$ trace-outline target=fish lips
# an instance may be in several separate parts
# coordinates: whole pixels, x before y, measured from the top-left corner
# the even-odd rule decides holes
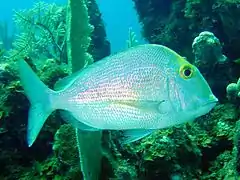
[[[208,101],[199,108],[196,110],[196,114],[195,118],[202,116],[208,113],[215,107],[218,102],[218,100],[219,99],[215,98],[213,99],[212,99]]]

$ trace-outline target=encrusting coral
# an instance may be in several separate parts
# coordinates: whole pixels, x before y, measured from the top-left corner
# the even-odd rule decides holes
[[[235,100],[239,101],[240,97],[240,77],[236,83],[231,83],[227,86],[226,90],[228,99],[230,100],[234,100],[235,102]]]
[[[234,29],[232,23],[238,24],[239,20],[232,17],[237,14],[235,2],[225,1],[174,1],[170,2],[151,0],[147,1],[139,0],[134,0],[143,26],[145,38],[152,42],[167,45],[194,62],[194,57],[192,53],[191,44],[194,38],[207,27],[209,31],[214,32],[215,37],[210,32],[205,37],[216,40],[210,42],[210,46],[205,47],[204,41],[198,41],[199,44],[194,44],[194,52],[205,52],[205,48],[216,49],[215,62],[222,58],[220,50],[228,57],[228,61],[215,65],[211,72],[203,72],[220,101],[213,111],[191,123],[157,131],[148,137],[134,143],[126,145],[120,144],[118,140],[122,133],[113,131],[111,132],[105,131],[102,135],[103,152],[101,172],[99,176],[103,179],[169,179],[173,178],[192,179],[230,179],[238,176],[240,167],[238,162],[239,152],[239,115],[238,104],[226,98],[226,86],[231,82],[237,82],[227,87],[228,97],[233,97],[237,99],[239,92],[236,69],[232,68],[231,60],[239,42]],[[44,126],[37,141],[31,148],[27,148],[25,140],[26,132],[28,102],[23,94],[17,73],[16,61],[19,57],[24,58],[33,69],[48,86],[53,88],[56,81],[72,73],[67,63],[68,53],[66,48],[59,50],[44,27],[37,25],[43,21],[34,20],[32,25],[22,18],[28,17],[28,11],[19,11],[17,17],[25,21],[25,25],[37,32],[36,36],[30,34],[29,38],[33,38],[33,43],[28,43],[30,47],[24,48],[28,39],[25,35],[16,40],[13,49],[6,53],[11,56],[0,56],[0,138],[0,179],[74,179],[82,179],[83,175],[79,166],[77,138],[74,128],[68,124],[64,124],[58,112],[52,114]],[[90,52],[94,60],[98,60],[109,53],[109,45],[106,40],[102,22],[99,26],[94,24],[93,34],[86,44],[81,53]],[[52,30],[54,39],[60,47],[68,45],[59,30],[66,27],[66,7],[56,8],[45,3],[46,7],[44,11],[47,15],[52,7],[52,13],[64,19],[63,24],[58,21],[53,21],[57,28]],[[206,59],[198,53],[195,60],[201,63]],[[94,9],[95,3],[87,5],[88,9]],[[89,22],[96,22],[90,13]],[[96,46],[96,42],[106,47],[104,49]],[[76,70],[86,64],[84,59]],[[28,32],[28,29],[22,28],[22,35]],[[45,48],[47,41],[53,50]],[[209,9],[215,13],[208,17]],[[97,36],[101,28],[101,39]],[[195,45],[201,45],[202,49],[198,49]],[[41,3],[34,6],[40,9]],[[226,9],[225,15],[219,13]],[[101,15],[97,13],[99,20]],[[49,21],[48,16],[44,20]],[[220,42],[225,43],[222,47]],[[223,29],[224,33],[218,30]],[[50,24],[45,25],[50,28]],[[217,30],[213,25],[217,25]],[[58,37],[55,33],[60,33]],[[240,57],[238,52],[236,56]]]
[[[203,32],[201,32],[194,40],[192,44],[192,46],[193,52],[195,56],[194,60],[194,64],[198,66],[198,67],[203,65],[208,66],[208,68],[214,67],[213,66],[217,63],[223,63],[228,60],[226,56],[222,54],[222,46],[219,40],[213,33],[206,31]]]

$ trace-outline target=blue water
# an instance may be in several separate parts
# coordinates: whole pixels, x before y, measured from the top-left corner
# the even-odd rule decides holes
[[[138,19],[137,14],[134,8],[134,4],[133,4],[132,0],[97,0],[100,9],[102,13],[105,24],[106,29],[108,38],[110,40],[112,47],[112,52],[117,52],[126,48],[126,41],[128,38],[128,30],[131,26],[132,29],[135,33],[139,42],[140,43],[144,43],[144,42],[141,35],[141,27],[139,23],[138,24]]]
[[[128,38],[128,29],[131,27],[136,34],[138,39],[140,43],[144,43],[141,36],[141,27],[138,22],[138,18],[132,1],[130,0],[97,0],[98,4],[103,16],[104,23],[106,27],[107,36],[111,43],[111,49],[113,53],[126,49],[126,41]],[[10,33],[12,32],[13,26],[12,18],[13,12],[12,10],[28,9],[32,7],[35,2],[39,2],[36,0],[6,0],[0,7],[0,20],[7,20],[9,24]],[[53,2],[59,4],[65,4],[68,0],[44,0],[49,3]]]
[[[36,2],[40,2],[37,0],[5,0],[4,3],[1,3],[0,10],[0,20],[6,20],[10,22],[12,21],[13,9],[17,10],[24,9],[30,9],[33,5]],[[43,1],[49,3],[53,2],[59,4],[63,4],[67,2],[66,0],[45,0]]]

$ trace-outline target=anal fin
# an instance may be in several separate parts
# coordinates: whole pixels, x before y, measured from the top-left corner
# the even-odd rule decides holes
[[[134,142],[143,138],[149,135],[155,131],[157,130],[154,129],[134,129],[130,130],[124,130],[123,132],[123,136],[121,140],[120,140],[122,144],[126,144]]]

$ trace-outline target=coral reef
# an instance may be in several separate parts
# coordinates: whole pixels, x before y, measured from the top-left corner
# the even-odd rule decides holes
[[[209,69],[213,67],[216,63],[223,63],[228,60],[226,56],[222,54],[222,48],[221,44],[219,40],[213,33],[206,31],[203,32],[201,32],[194,40],[192,44],[192,46],[193,52],[195,56],[194,60],[194,64],[199,67],[200,66],[207,66],[208,68]]]
[[[106,32],[104,24],[102,18],[101,13],[95,0],[90,0],[92,1],[87,1],[86,5],[87,5],[89,17],[89,23],[94,26],[93,33],[92,31],[91,38],[91,42],[88,51],[92,56],[95,62],[107,56],[108,54],[109,56],[111,51],[110,46],[110,44],[106,37]]]
[[[62,125],[57,131],[54,137],[53,146],[53,151],[52,155],[45,160],[41,162],[39,161],[34,161],[33,166],[33,168],[30,168],[24,171],[26,172],[21,174],[21,180],[28,179],[43,179],[66,180],[78,180],[83,179],[82,174],[80,170],[78,154],[78,150],[77,146],[72,145],[76,144],[76,140],[75,129],[70,125]]]
[[[210,114],[199,119],[196,123],[178,128],[171,128],[167,130],[163,130],[143,140],[135,146],[130,146],[130,152],[129,157],[132,157],[134,153],[139,154],[142,158],[141,153],[146,158],[138,169],[143,169],[142,177],[150,179],[156,179],[161,177],[163,179],[169,179],[176,176],[181,179],[233,179],[238,176],[237,171],[240,166],[236,167],[239,147],[237,142],[239,142],[239,129],[236,125],[239,115],[239,110],[237,110],[236,101],[240,101],[236,98],[238,91],[237,84],[231,84],[227,87],[230,82],[236,82],[239,76],[239,65],[232,61],[240,57],[240,53],[238,49],[240,41],[238,34],[239,28],[239,1],[228,1],[218,0],[208,1],[202,0],[190,1],[192,0],[183,1],[179,0],[175,1],[151,0],[147,1],[141,0],[133,0],[136,9],[139,15],[139,20],[142,24],[143,28],[143,36],[151,43],[163,44],[175,50],[185,57],[191,62],[198,66],[210,85],[214,93],[219,99],[221,104],[216,107]],[[234,105],[229,103],[229,97],[236,100]],[[189,48],[194,38],[196,38],[192,45],[193,51]],[[144,145],[148,144],[138,151],[135,150]],[[229,61],[223,61],[225,58],[224,53]],[[228,98],[226,98],[226,86],[227,90]],[[174,131],[171,137],[169,132]],[[192,158],[189,162],[187,157]],[[195,163],[191,164],[194,158]],[[204,31],[210,31],[206,34]],[[122,152],[126,154],[126,150]]]
[[[18,77],[16,63],[19,58],[24,58],[45,84],[53,88],[56,81],[66,76],[71,72],[67,63],[67,51],[66,47],[67,37],[65,37],[66,20],[66,7],[58,6],[55,4],[50,4],[39,2],[31,9],[16,12],[15,21],[21,33],[14,43],[13,49],[7,52],[7,56],[1,56],[0,73],[1,88],[0,105],[0,134],[1,138],[0,157],[1,160],[0,165],[1,169],[0,174],[0,179],[65,179],[69,176],[69,179],[79,179],[82,175],[79,164],[79,158],[77,158],[78,164],[78,168],[65,170],[75,164],[66,166],[65,162],[68,157],[63,161],[59,160],[57,156],[59,152],[56,148],[52,151],[53,136],[59,127],[63,132],[68,130],[60,127],[63,123],[58,113],[53,113],[44,126],[36,143],[31,148],[27,148],[27,145],[25,141],[27,120],[27,111],[29,104],[23,93]],[[96,58],[106,56],[109,51],[109,44],[105,36],[101,37],[104,33],[105,29],[101,27],[90,35],[98,36],[97,41],[90,41],[92,48],[85,47],[84,53],[88,50],[95,53]],[[102,25],[101,16],[94,20],[95,26],[99,23]],[[76,142],[67,147],[76,149],[77,145]],[[100,47],[106,51],[101,51],[101,55],[97,53]],[[101,43],[104,41],[103,46],[99,47],[96,43]],[[98,35],[99,31],[103,34]],[[75,136],[75,130],[73,131]]]
[[[195,57],[192,61],[193,64],[196,65],[207,80],[213,91],[222,102],[225,98],[225,87],[227,86],[228,82],[234,79],[234,77],[232,71],[233,62],[230,62],[228,58],[223,54],[222,53],[222,47],[221,43],[217,37],[212,33],[208,31],[204,31],[199,34],[193,41],[192,46],[193,53]]]
[[[14,59],[22,58],[23,57],[28,56],[36,60],[39,59],[45,59],[52,58],[66,63],[68,58],[67,55],[66,38],[66,15],[67,11],[66,6],[61,6],[54,3],[49,4],[41,1],[35,4],[34,4],[33,8],[24,10],[15,11],[14,21],[17,26],[17,32],[21,33],[17,37],[13,44],[12,50],[8,52],[8,57]],[[99,10],[95,1],[91,0],[87,4],[89,11],[90,18],[90,22],[94,27],[93,31],[90,36],[91,36],[91,40],[90,45],[88,51],[92,54],[95,61],[99,60],[106,56],[110,54],[110,44],[106,37],[105,27],[104,27]]]
[[[14,61],[7,61],[6,64],[1,64],[1,93],[0,97],[1,101],[0,106],[1,118],[0,125],[1,129],[0,152],[0,175],[1,179],[19,179],[32,163],[31,162],[35,160],[40,162],[46,159],[52,151],[51,142],[56,131],[62,123],[61,120],[56,121],[57,114],[53,114],[48,120],[40,134],[38,141],[30,148],[27,147],[26,140],[27,110],[29,107],[29,103],[23,93],[17,74],[17,69],[16,65]],[[67,75],[68,73],[65,66],[57,64],[56,61],[49,60],[44,67],[36,68],[38,67],[33,67],[33,69],[38,69],[38,74],[45,83],[50,86],[53,86],[53,82],[58,78],[61,78]],[[31,59],[25,59],[29,62],[31,62]]]
[[[227,86],[226,90],[228,99],[231,101],[239,101],[240,95],[240,77],[236,83],[231,83]]]
[[[224,44],[223,49],[224,54],[231,59],[235,59],[240,57],[240,53],[238,50],[240,40],[238,35],[240,19],[238,18],[240,13],[239,8],[239,1],[211,0],[212,1],[200,0],[185,0],[187,1],[179,0],[172,1],[158,0],[133,0],[136,9],[139,15],[139,20],[143,26],[143,36],[151,43],[163,44],[178,51],[181,54],[191,59],[192,56],[187,47],[190,47],[193,39],[201,32],[207,30],[214,33]]]
[[[51,115],[40,134],[39,138],[31,148],[27,148],[25,140],[26,132],[28,102],[22,91],[17,74],[16,60],[23,57],[49,88],[53,88],[56,81],[80,69],[88,63],[99,60],[109,54],[110,50],[101,16],[95,0],[88,1],[83,8],[85,12],[79,12],[79,7],[75,8],[75,12],[86,18],[78,28],[79,35],[75,37],[73,28],[72,19],[65,20],[69,8],[40,2],[29,10],[17,11],[15,19],[19,29],[20,33],[16,40],[12,49],[0,56],[0,179],[8,180],[15,179],[70,179],[82,179],[86,175],[80,172],[85,168],[79,166],[79,151],[84,152],[83,146],[88,142],[92,146],[96,142],[99,148],[102,144],[101,165],[101,173],[96,175],[101,179],[116,179],[120,180],[145,179],[233,179],[239,177],[240,169],[239,157],[240,151],[239,98],[237,97],[239,93],[239,66],[232,60],[240,57],[238,49],[240,40],[238,35],[239,13],[239,1],[233,1],[215,0],[211,1],[199,0],[193,1],[133,0],[139,14],[139,18],[142,23],[144,37],[151,43],[163,44],[179,52],[200,68],[220,101],[213,111],[191,123],[157,131],[146,138],[131,144],[123,145],[118,141],[122,132],[106,131],[96,135],[99,141],[85,141],[94,136],[87,134],[81,137],[71,125],[65,124],[57,112]],[[130,29],[128,46],[134,46],[135,42],[134,34]],[[80,153],[81,162],[88,156]],[[227,56],[229,61],[221,61],[226,58],[222,54]],[[70,71],[69,64],[75,66]],[[196,37],[191,50],[192,40]],[[208,33],[199,33],[208,29]],[[98,160],[95,167],[99,167]],[[214,52],[212,57],[209,51]],[[238,82],[231,84],[227,87],[230,82]],[[85,152],[90,149],[86,146]],[[92,158],[96,158],[97,152]],[[77,40],[72,39],[73,35]]]
[[[126,158],[130,168],[126,172],[131,173],[133,168],[137,174],[139,179],[169,179],[176,174],[183,179],[210,179],[216,176],[222,179],[229,177],[235,174],[234,166],[233,145],[235,129],[235,126],[239,113],[234,105],[230,104],[226,104],[224,105],[218,105],[210,114],[200,118],[194,123],[178,126],[164,130],[160,130],[150,136],[132,144],[124,146],[120,146],[117,148],[113,148],[120,159],[114,158],[124,164]],[[121,179],[119,175],[115,171],[117,179]],[[116,141],[114,146],[117,146]]]
[[[170,1],[158,0],[150,0],[146,1],[142,0],[133,0],[134,4],[139,16],[139,20],[143,27],[143,35],[147,41],[168,46],[187,58],[190,62],[194,62],[194,55],[189,47],[191,47],[193,39],[197,37],[200,32],[207,31],[212,32],[218,38],[222,45],[221,49],[223,53],[230,60],[221,64],[217,64],[211,68],[198,67],[204,75],[214,92],[221,102],[226,100],[225,92],[225,88],[229,83],[231,81],[235,81],[239,76],[240,65],[239,67],[232,61],[240,57],[240,51],[238,50],[240,40],[239,35],[239,25],[240,21],[238,17],[240,16],[239,5],[239,1],[234,1],[214,0],[210,1],[200,0],[189,0],[185,1],[181,0]]]

